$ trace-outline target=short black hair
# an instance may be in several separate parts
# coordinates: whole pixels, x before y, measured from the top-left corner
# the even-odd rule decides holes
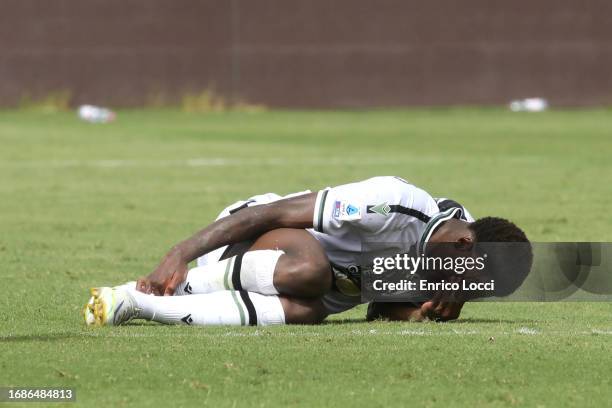
[[[533,256],[531,244],[523,230],[507,219],[495,217],[484,217],[470,224],[469,228],[473,231],[478,252],[493,253],[486,262],[491,266],[486,268],[487,273],[495,280],[495,296],[506,296],[514,292],[523,282],[529,273],[533,262]],[[509,243],[506,245],[493,245],[489,243]]]

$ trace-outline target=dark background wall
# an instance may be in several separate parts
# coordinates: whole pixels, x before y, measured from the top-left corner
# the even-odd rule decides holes
[[[542,95],[557,105],[592,105],[612,103],[612,1],[540,0],[525,1],[469,0],[455,1],[371,0],[0,0],[0,105],[14,105],[27,93],[35,97],[62,90],[70,90],[74,103],[87,102],[119,106],[140,105],[161,94],[170,102],[180,100],[181,95],[211,88],[227,98],[284,107],[343,107],[506,103],[513,98]]]

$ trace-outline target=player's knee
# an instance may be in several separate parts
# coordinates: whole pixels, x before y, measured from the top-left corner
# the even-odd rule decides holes
[[[299,286],[298,294],[302,296],[313,297],[319,297],[328,292],[331,288],[332,282],[330,266],[328,262],[323,262],[308,260],[300,260],[292,263],[288,271],[288,279],[292,281],[294,285]]]

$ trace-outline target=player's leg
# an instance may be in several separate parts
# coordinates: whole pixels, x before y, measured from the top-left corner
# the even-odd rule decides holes
[[[263,269],[258,272],[264,275],[271,273],[275,290],[282,295],[293,296],[301,298],[319,298],[330,290],[332,285],[332,273],[329,261],[322,246],[309,232],[299,229],[279,229],[268,232],[259,237],[244,256],[250,256],[259,252],[283,251],[272,271]],[[246,275],[248,280],[249,272],[240,270],[240,275]]]
[[[320,299],[308,299],[284,296],[280,297],[285,314],[285,324],[318,324],[322,323],[329,313]]]
[[[331,276],[330,265],[324,252],[317,240],[305,230],[279,229],[262,235],[250,248],[249,252],[216,262],[212,260],[205,266],[191,269],[186,281],[180,284],[176,294],[201,294],[232,290],[241,290],[266,295],[282,295],[300,298],[319,298],[331,288]],[[87,324],[94,324],[94,299],[92,296],[83,311]],[[136,283],[132,281],[115,288],[134,290]]]
[[[318,324],[328,315],[319,299],[302,299],[272,295],[268,296],[244,291],[221,291],[212,293],[187,296],[157,296],[144,294],[133,289],[121,287],[113,288],[106,287],[92,290],[94,302],[92,309],[93,320],[87,324],[108,325],[118,325],[134,319],[145,319],[167,324],[206,325],[259,325],[263,326],[278,324]]]
[[[318,298],[330,290],[332,282],[331,268],[325,252],[317,240],[305,230],[293,229],[277,229],[264,234],[253,243],[247,252],[191,269],[185,282],[178,286],[177,294],[199,294],[225,290],[244,290],[269,295],[279,294],[304,298]]]

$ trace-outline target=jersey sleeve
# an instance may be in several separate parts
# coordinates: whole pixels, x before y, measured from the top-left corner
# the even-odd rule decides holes
[[[425,191],[397,177],[376,177],[363,181],[320,190],[317,196],[313,218],[313,226],[316,231],[331,235],[342,235],[347,232],[355,229],[375,234],[383,231],[402,228],[415,221],[427,223],[432,215],[438,212],[438,208],[434,199]]]

